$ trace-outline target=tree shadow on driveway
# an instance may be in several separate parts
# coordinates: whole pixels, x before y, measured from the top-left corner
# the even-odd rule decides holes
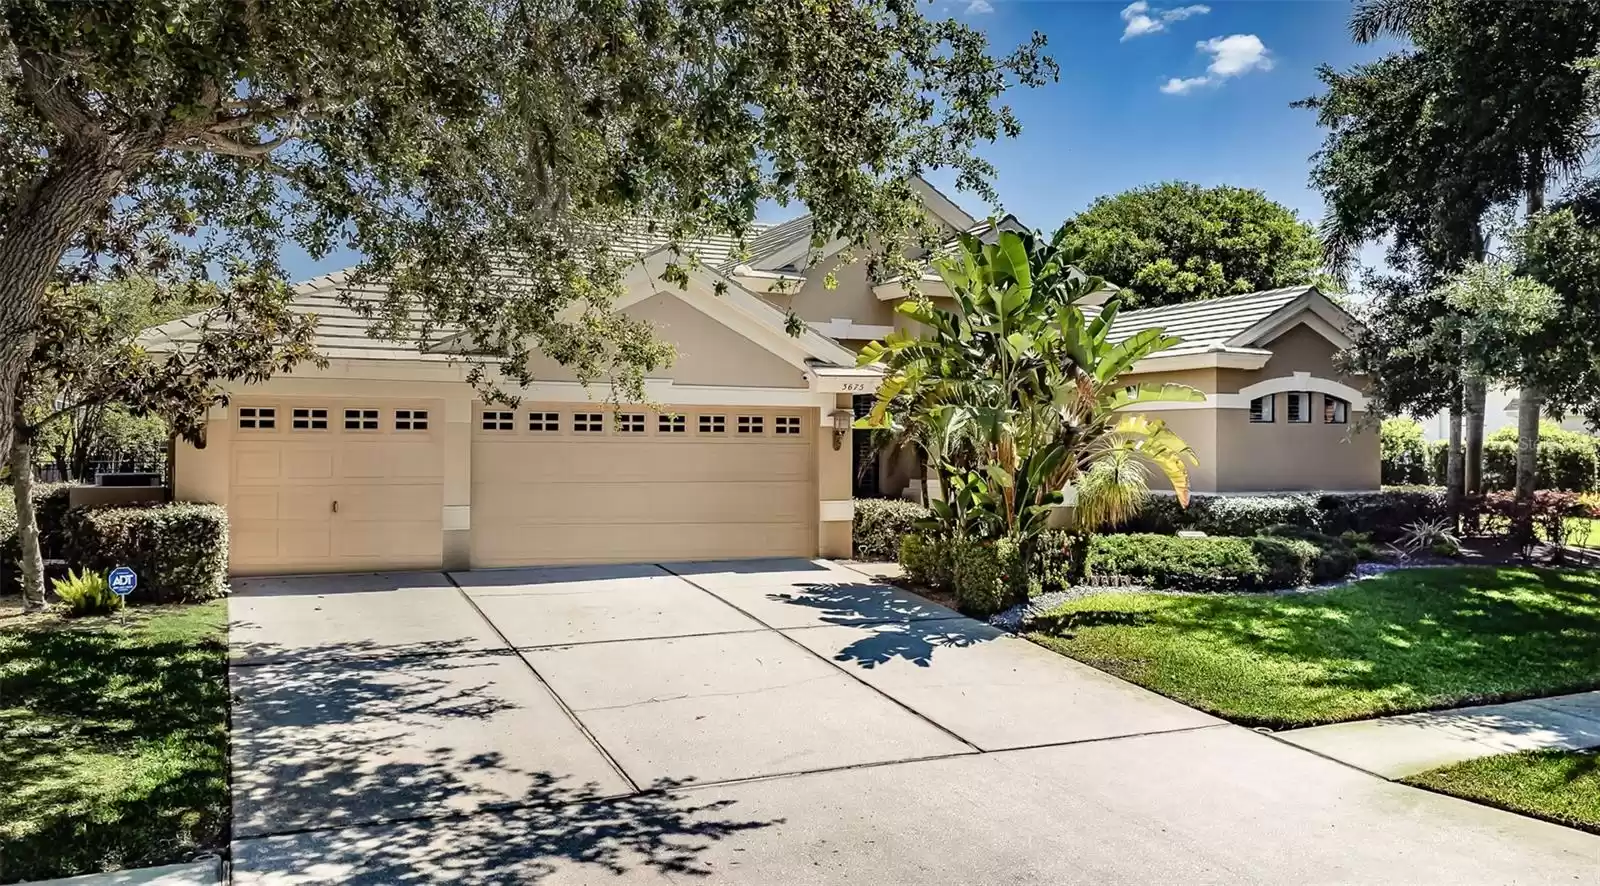
[[[318,648],[301,660],[233,667],[233,787],[237,881],[402,883],[531,882],[580,866],[618,874],[638,865],[690,876],[707,871],[695,861],[704,848],[730,835],[779,823],[729,818],[727,802],[694,803],[680,793],[688,782],[665,780],[638,790],[624,779],[578,728],[521,659],[511,652],[433,647],[433,654],[384,655],[380,650]]]
[[[832,655],[833,660],[871,668],[901,658],[922,667],[929,667],[937,649],[962,648],[993,640],[1003,632],[891,586],[868,584],[806,584],[800,593],[769,593],[769,599],[817,609],[824,625],[855,628],[863,634]]]

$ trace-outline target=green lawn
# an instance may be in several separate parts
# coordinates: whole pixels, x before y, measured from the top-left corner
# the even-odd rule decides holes
[[[73,620],[15,616],[0,620],[0,782],[0,882],[39,879],[185,860],[199,850],[225,845],[229,808],[226,778],[226,610],[224,600],[202,605],[133,608],[122,616]]]
[[[1541,750],[1487,757],[1429,771],[1405,780],[1411,784],[1600,834],[1600,756],[1594,751]]]
[[[1573,547],[1600,547],[1600,520],[1583,517],[1567,517],[1565,521],[1567,536],[1565,540],[1566,544]]]
[[[1038,622],[1031,638],[1042,645],[1203,710],[1248,725],[1292,727],[1404,712],[1600,688],[1600,571],[1561,571],[1521,568],[1459,567],[1398,572],[1324,592],[1269,596],[1106,593],[1069,602]]]

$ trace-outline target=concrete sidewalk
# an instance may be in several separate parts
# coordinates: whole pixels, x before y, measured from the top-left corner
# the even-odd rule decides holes
[[[1420,713],[1286,731],[1277,736],[1287,742],[1386,778],[1401,779],[1435,768],[1487,756],[1537,749],[1580,749],[1600,746],[1600,691],[1517,702]]]
[[[212,858],[192,862],[163,866],[85,875],[32,883],[28,886],[219,886],[224,882],[220,858]]]

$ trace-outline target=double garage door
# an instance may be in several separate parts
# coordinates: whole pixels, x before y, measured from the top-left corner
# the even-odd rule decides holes
[[[812,486],[814,421],[801,411],[727,407],[662,407],[662,411],[565,404],[525,404],[514,410],[481,406],[473,416],[472,565],[486,567],[547,563],[586,563],[815,555],[816,498]]]
[[[470,555],[473,567],[807,555],[815,554],[814,417],[806,411],[735,407],[664,407],[665,411],[564,404],[524,404],[515,409],[480,406],[472,413]],[[446,439],[442,401],[314,402],[254,400],[235,404],[230,452],[231,569],[237,574],[435,568],[443,563]]]

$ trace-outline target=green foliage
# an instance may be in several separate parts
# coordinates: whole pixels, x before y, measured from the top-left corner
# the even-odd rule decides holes
[[[1406,522],[1444,514],[1444,492],[1423,486],[1419,488],[1395,488],[1363,493],[1289,493],[1265,496],[1194,495],[1187,508],[1180,507],[1171,495],[1151,495],[1136,518],[1122,528],[1127,531],[1170,534],[1182,530],[1200,531],[1215,536],[1250,536],[1283,524],[1336,535],[1348,532],[1369,533],[1381,542],[1395,539]]]
[[[1315,581],[1327,581],[1346,575],[1355,565],[1355,557],[1343,543],[1332,539],[1325,553],[1321,545],[1302,539],[1270,537],[1203,537],[1189,538],[1152,534],[1121,534],[1098,536],[1089,542],[1086,567],[1091,579],[1132,578],[1159,589],[1207,592],[1262,590],[1291,587]]]
[[[1083,250],[1081,269],[1124,287],[1123,302],[1129,308],[1144,308],[1316,282],[1323,251],[1314,230],[1290,209],[1265,197],[1260,191],[1229,186],[1207,187],[1181,182],[1166,182],[1096,199],[1088,209],[1066,222],[1065,246]]]
[[[1120,306],[1112,298],[1089,320],[1077,303],[1102,283],[1071,272],[1078,256],[1061,248],[1062,231],[1051,239],[1002,231],[991,245],[963,235],[960,252],[934,261],[958,308],[948,312],[922,300],[909,300],[896,309],[919,323],[918,334],[898,332],[861,350],[860,364],[881,366],[885,372],[873,410],[857,426],[900,429],[926,452],[946,494],[932,509],[941,534],[956,539],[1012,539],[1029,551],[1044,531],[1065,486],[1102,459],[1129,452],[1161,471],[1180,497],[1187,494],[1192,452],[1162,422],[1120,412],[1150,401],[1203,400],[1203,393],[1183,385],[1126,385],[1120,379],[1135,363],[1176,343],[1154,328],[1113,343],[1106,336]]]
[[[130,608],[110,618],[6,620],[0,627],[0,684],[5,685],[6,735],[0,758],[0,847],[5,852],[3,879],[33,881],[183,862],[226,849],[229,817],[227,746],[228,695],[227,610],[225,600],[199,606]]]
[[[1424,485],[1431,481],[1427,448],[1422,425],[1414,419],[1395,417],[1382,420],[1380,431],[1381,479],[1382,485]]]
[[[993,542],[972,540],[958,542],[953,545],[953,576],[958,607],[964,614],[981,618],[989,616],[1027,598],[1029,589],[1028,570],[1023,562],[1020,546],[1010,539],[1001,539]]]
[[[72,509],[67,515],[64,534],[67,557],[70,563],[102,571],[121,565],[131,567],[139,576],[138,587],[129,599],[141,603],[197,602],[217,598],[227,593],[228,551],[228,522],[225,508],[210,504],[176,503],[141,506]]]
[[[1043,629],[1031,637],[1048,647],[1200,709],[1246,725],[1287,728],[1393,714],[1600,689],[1600,575],[1593,571],[1458,567],[1394,572],[1314,594],[1181,596],[1166,594],[1109,593],[1070,601],[1035,624]]]
[[[953,554],[955,548],[949,540],[913,532],[902,536],[899,551],[898,562],[904,568],[907,578],[914,583],[925,587],[942,590],[949,590],[955,587]]]
[[[1432,770],[1406,778],[1405,783],[1595,833],[1600,835],[1600,750],[1541,749],[1483,757]]]
[[[1451,521],[1447,518],[1424,519],[1406,525],[1397,543],[1404,550],[1414,553],[1426,551],[1442,556],[1454,556],[1459,553],[1460,545]]]
[[[76,616],[101,615],[109,613],[122,606],[122,598],[111,590],[106,573],[86,570],[79,575],[69,568],[66,578],[52,581],[54,593],[67,607],[70,614]]]
[[[892,499],[856,499],[853,528],[853,548],[855,558],[865,560],[892,560],[899,554],[902,538],[913,532],[915,523],[928,519],[931,513],[928,509],[914,502]]]
[[[58,558],[63,556],[63,528],[73,483],[36,483],[32,489],[40,535],[41,549],[45,557]],[[0,593],[15,592],[21,552],[13,490],[7,485],[0,487]]]
[[[671,357],[645,324],[611,308],[630,257],[616,245],[650,240],[672,247],[663,277],[681,285],[700,261],[693,240],[708,233],[747,236],[759,205],[803,200],[816,217],[815,245],[843,238],[905,268],[913,244],[941,239],[924,222],[912,176],[930,169],[950,169],[958,186],[993,200],[992,168],[975,146],[1018,134],[1021,125],[1000,97],[1011,85],[1042,85],[1057,74],[1038,34],[1002,58],[992,56],[983,32],[953,19],[929,20],[918,8],[849,1],[827,7],[825,28],[812,4],[758,7],[714,1],[533,6],[474,0],[304,0],[286,3],[199,4],[175,0],[69,3],[22,0],[4,6],[0,58],[0,215],[45,231],[28,253],[0,250],[6,316],[0,340],[11,342],[39,320],[47,278],[59,270],[116,278],[145,267],[181,282],[221,277],[225,297],[210,329],[249,314],[275,315],[264,330],[288,331],[280,254],[294,247],[318,258],[351,247],[364,257],[349,283],[385,282],[371,301],[352,293],[380,337],[410,342],[455,327],[470,340],[471,381],[492,390],[499,372],[526,384],[531,348],[570,366],[581,379],[613,378],[628,396],[641,397],[643,375]],[[265,337],[223,341],[248,349],[269,345]]]

